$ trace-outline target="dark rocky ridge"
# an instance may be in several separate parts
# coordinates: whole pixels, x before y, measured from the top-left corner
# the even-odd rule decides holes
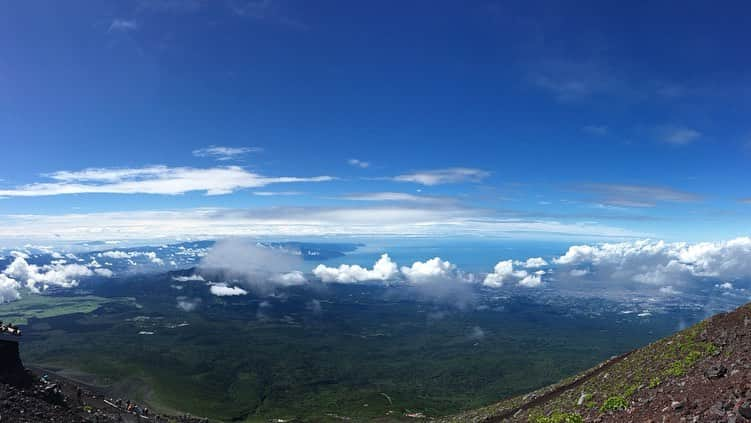
[[[80,386],[71,381],[54,375],[43,378],[24,367],[20,358],[18,342],[14,340],[0,339],[0,422],[35,423],[53,422],[60,423],[76,423],[141,422],[203,423],[207,420],[186,416],[165,416],[159,415],[139,416],[108,404],[104,395],[89,388]]]

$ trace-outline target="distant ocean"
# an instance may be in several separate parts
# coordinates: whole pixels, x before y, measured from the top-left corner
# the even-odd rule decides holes
[[[472,240],[434,239],[410,239],[376,239],[362,240],[363,246],[341,258],[328,260],[324,262],[328,266],[344,264],[357,264],[363,266],[371,267],[381,254],[386,253],[397,263],[401,266],[410,265],[415,261],[424,261],[437,256],[458,266],[461,270],[473,272],[490,272],[495,264],[499,261],[508,259],[523,260],[532,257],[542,257],[549,261],[553,257],[563,254],[572,243],[568,242],[551,242],[504,240]]]

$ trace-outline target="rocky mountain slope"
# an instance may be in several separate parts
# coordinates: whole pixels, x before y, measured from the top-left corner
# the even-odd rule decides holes
[[[487,407],[444,419],[443,422],[519,422],[542,423],[617,422],[751,422],[751,303],[730,312],[714,316],[672,336],[662,339],[642,348],[611,359],[579,375],[523,396],[512,398]]]

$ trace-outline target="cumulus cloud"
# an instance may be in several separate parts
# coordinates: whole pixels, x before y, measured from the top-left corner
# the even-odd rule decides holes
[[[526,261],[522,262],[516,262],[519,264],[525,267],[526,268],[538,268],[546,266],[548,266],[548,262],[542,258],[540,257],[536,257],[532,258],[528,258]]]
[[[353,283],[367,281],[388,281],[394,279],[398,274],[397,265],[390,258],[387,254],[383,254],[371,269],[364,268],[358,265],[351,265],[343,264],[338,267],[328,267],[324,265],[319,265],[313,270],[313,274],[324,282],[349,283]]]
[[[508,260],[499,261],[494,267],[493,272],[487,274],[483,281],[483,285],[493,288],[500,288],[506,283],[515,283],[522,287],[533,288],[542,285],[542,277],[545,273],[544,269],[531,273],[526,270],[520,269],[514,269],[514,264],[531,268],[535,268],[547,265],[547,262],[540,258],[531,258],[524,262]]]
[[[261,152],[262,148],[252,147],[235,147],[215,146],[213,145],[208,147],[199,149],[193,150],[193,155],[197,157],[207,157],[215,159],[219,161],[227,161],[235,159],[250,153]]]
[[[291,271],[293,272],[282,273],[272,276],[271,280],[279,284],[284,286],[288,286],[301,285],[306,283],[307,281],[304,275],[301,271]]]
[[[540,286],[542,283],[542,275],[546,274],[542,269],[531,274],[528,274],[521,279],[518,283],[519,286],[530,288],[534,288]]]
[[[467,168],[447,168],[445,169],[429,170],[400,175],[393,177],[393,180],[400,182],[410,182],[429,186],[445,184],[469,182],[477,183],[488,177],[490,173],[481,169]]]
[[[202,274],[206,275],[217,274],[221,280],[236,280],[245,287],[261,294],[271,293],[278,286],[298,285],[306,282],[304,276],[299,269],[302,265],[301,257],[288,250],[265,246],[251,240],[241,239],[226,239],[217,242],[202,259],[199,265]]]
[[[457,267],[448,261],[443,260],[439,257],[435,257],[424,262],[416,261],[410,267],[402,266],[401,271],[406,281],[415,284],[423,284],[448,281],[463,280],[463,275],[459,274]]]
[[[22,281],[29,290],[37,293],[51,285],[58,286],[65,288],[75,287],[81,278],[94,276],[95,272],[88,267],[80,264],[67,264],[56,262],[40,266],[33,264],[29,264],[23,256],[17,256],[13,261],[3,272],[6,276],[18,281]],[[99,276],[108,276],[106,273],[98,272]]]
[[[210,287],[210,291],[212,295],[219,296],[236,296],[245,295],[249,292],[241,288],[236,286],[232,286],[232,287],[222,283],[212,284]]]
[[[14,301],[20,299],[20,292],[19,294],[20,284],[16,280],[4,274],[0,274],[0,304],[7,302]]]
[[[9,189],[0,190],[0,197],[30,197],[72,194],[106,193],[113,194],[149,194],[176,195],[191,192],[202,191],[209,195],[218,195],[229,194],[241,189],[262,187],[272,184],[302,182],[321,182],[334,180],[329,176],[303,177],[269,177],[250,172],[239,166],[204,168],[152,166],[137,168],[91,168],[78,171],[60,171],[47,175],[54,182],[40,182]]]
[[[620,243],[608,243],[597,245],[573,245],[562,255],[554,260],[558,266],[565,269],[581,269],[587,272],[573,274],[571,270],[567,274],[585,279],[618,286],[629,286],[636,289],[648,287],[654,287],[667,294],[685,290],[702,288],[708,279],[713,285],[719,280],[730,281],[751,279],[751,237],[742,237],[726,241],[693,243],[667,243],[663,241],[644,240]]]

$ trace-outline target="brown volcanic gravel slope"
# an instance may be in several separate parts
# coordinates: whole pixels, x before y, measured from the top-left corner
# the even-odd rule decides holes
[[[733,311],[714,316],[692,327],[642,348],[612,359],[579,375],[521,397],[512,398],[493,405],[440,420],[444,422],[519,422],[542,423],[615,422],[751,422],[751,303]]]

